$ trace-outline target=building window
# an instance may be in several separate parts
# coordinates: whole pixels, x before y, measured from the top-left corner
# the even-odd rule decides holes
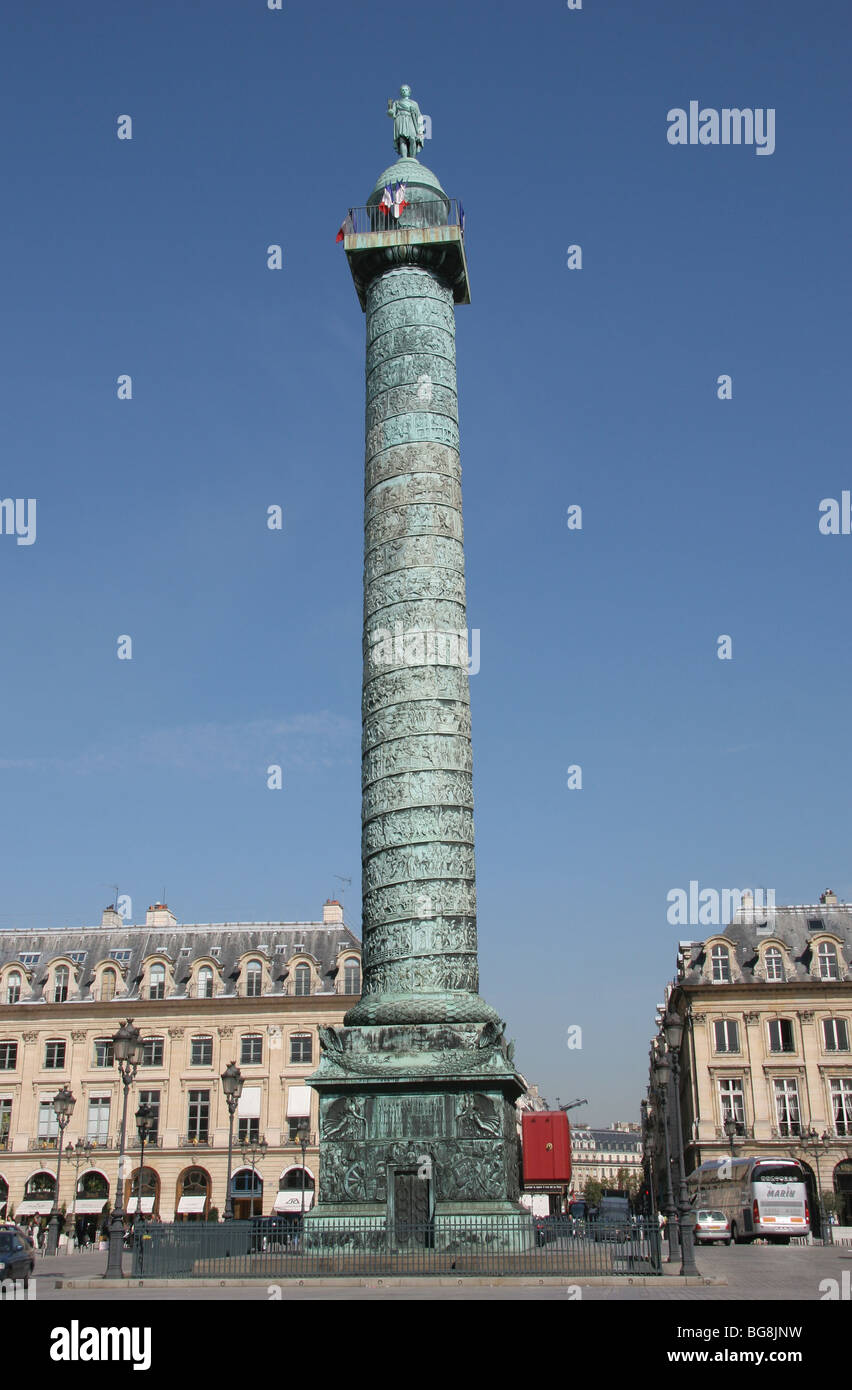
[[[310,1122],[308,1117],[297,1119],[288,1119],[288,1140],[290,1143],[299,1142],[303,1135],[309,1139],[309,1126]]]
[[[190,1141],[207,1142],[209,1131],[209,1090],[190,1090],[188,1100],[188,1113],[187,1136]]]
[[[248,1143],[259,1139],[259,1118],[240,1117],[238,1120],[238,1143]]]
[[[294,977],[294,993],[298,996],[303,996],[310,995],[311,991],[311,968],[306,964],[300,964],[295,968]]]
[[[844,1078],[830,1078],[831,1105],[834,1122],[835,1134],[841,1137],[847,1137],[852,1136],[852,1079]]]
[[[100,990],[100,1000],[103,1002],[109,1002],[115,997],[117,985],[117,979],[116,972],[111,969],[105,969],[101,975]]]
[[[777,1123],[779,1132],[782,1137],[798,1136],[801,1132],[798,1089],[797,1082],[794,1078],[776,1078],[774,1082],[774,1089]]]
[[[297,1033],[291,1035],[290,1048],[290,1063],[310,1063],[312,1059],[312,1033]]]
[[[739,1133],[744,1133],[745,1116],[742,1078],[727,1078],[719,1080],[719,1091],[721,1120],[723,1127],[726,1120],[731,1118],[736,1122]]]
[[[6,998],[6,1004],[14,1004],[20,1001],[22,986],[22,977],[19,972],[15,971],[9,974],[7,981]]]
[[[59,1040],[50,1040],[46,1042],[45,1049],[44,1069],[64,1069],[65,1065],[66,1045],[65,1041]]]
[[[837,981],[839,977],[837,951],[835,946],[831,943],[824,942],[819,945],[818,952],[818,972],[821,980]]]
[[[4,1042],[0,1044],[0,1070],[15,1070],[17,1066],[17,1058],[18,1046],[17,1042]]]
[[[107,1146],[109,1135],[110,1096],[90,1096],[88,1107],[88,1118],[87,1137],[90,1142],[102,1147]]]
[[[241,1052],[240,1061],[241,1065],[258,1065],[262,1063],[263,1040],[260,1034],[243,1035],[241,1042]]]
[[[361,978],[360,965],[358,961],[354,959],[350,959],[345,962],[344,969],[344,993],[351,995],[359,995],[361,991]]]
[[[69,970],[67,966],[58,966],[54,973],[53,998],[53,1003],[63,1003],[67,1001],[69,984]]]
[[[149,973],[149,998],[153,1000],[162,1000],[165,996],[165,992],[166,970],[163,964],[157,963],[151,966]]]
[[[56,1147],[58,1132],[58,1120],[53,1107],[52,1099],[39,1101],[38,1124],[38,1139],[39,1147],[46,1148]]]
[[[203,1036],[191,1038],[191,1046],[190,1065],[208,1067],[212,1066],[213,1052],[213,1037]]]
[[[790,1019],[776,1019],[770,1021],[768,1026],[769,1032],[770,1051],[774,1053],[795,1053],[795,1042],[793,1024]]]
[[[143,1047],[141,1067],[162,1067],[164,1059],[164,1039],[160,1037],[151,1037],[143,1040]]]
[[[256,960],[250,960],[246,967],[246,997],[260,997],[262,992],[262,966],[260,961]]]
[[[204,966],[199,969],[197,978],[198,982],[197,996],[201,999],[213,999],[214,979],[212,967]]]
[[[712,948],[711,953],[712,981],[716,983],[723,983],[730,982],[730,955],[728,947],[717,945]]]
[[[777,948],[771,947],[766,950],[764,959],[765,963],[765,977],[768,982],[782,982],[784,979],[783,960],[781,951]]]
[[[96,1039],[94,1043],[94,1049],[93,1066],[97,1068],[110,1067],[114,1064],[112,1039]]]
[[[849,1051],[849,1033],[847,1020],[843,1018],[823,1019],[823,1027],[824,1049],[828,1051]]]
[[[160,1090],[140,1090],[139,1095],[140,1104],[148,1105],[153,1118],[153,1123],[146,1139],[146,1144],[156,1144],[158,1140],[160,1105]]]
[[[715,1020],[714,1025],[715,1051],[719,1053],[736,1053],[740,1052],[738,1025],[736,1020]]]
[[[8,1148],[11,1125],[11,1120],[12,1100],[8,1098],[0,1099],[0,1150],[4,1150]],[[2,1203],[0,1203],[0,1218],[3,1214],[2,1209]]]

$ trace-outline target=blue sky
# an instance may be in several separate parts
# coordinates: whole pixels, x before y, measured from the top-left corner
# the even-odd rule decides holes
[[[348,875],[347,918],[358,929],[364,322],[335,231],[394,157],[385,100],[407,81],[433,125],[422,159],[465,206],[473,303],[457,313],[469,624],[481,632],[481,670],[472,680],[482,992],[507,1018],[521,1069],[552,1098],[588,1097],[594,1122],[637,1116],[653,1013],[685,929],[667,923],[667,893],[677,887],[771,886],[779,903],[813,901],[826,886],[850,900],[847,616],[852,537],[820,535],[818,504],[852,486],[848,449],[849,9],[841,0],[756,5],[586,0],[580,12],[559,4],[295,5],[270,13],[263,0],[7,5],[0,103],[5,185],[0,496],[38,499],[35,544],[0,535],[2,622],[0,801],[1,926],[92,923],[117,882],[140,915],[163,892],[182,921],[312,919]],[[776,150],[668,144],[667,111],[690,103],[776,111]],[[267,764],[283,765],[283,791],[266,789]],[[284,507],[284,531],[266,529],[267,506]],[[118,374],[132,374],[133,401],[117,401]],[[268,244],[283,245],[283,270],[266,269]],[[567,530],[566,508],[583,506],[583,531]],[[115,138],[120,114],[133,116],[133,141]],[[133,661],[116,659],[118,635],[133,637]],[[567,269],[567,246],[583,245],[583,270]],[[583,790],[567,790],[568,765],[583,766]],[[733,660],[716,659],[718,635],[732,636]],[[716,399],[719,374],[732,375],[732,400]],[[569,1026],[582,1027],[583,1048],[566,1048]]]

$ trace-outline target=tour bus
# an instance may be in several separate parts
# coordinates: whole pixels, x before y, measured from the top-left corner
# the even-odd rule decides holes
[[[788,1244],[792,1236],[807,1236],[811,1228],[804,1171],[796,1160],[738,1156],[711,1160],[703,1164],[688,1176],[687,1185],[693,1207],[711,1207],[724,1213],[730,1223],[733,1243],[746,1243],[758,1238],[765,1238],[775,1243]]]

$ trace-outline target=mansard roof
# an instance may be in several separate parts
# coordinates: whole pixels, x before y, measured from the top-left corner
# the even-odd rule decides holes
[[[825,935],[838,938],[847,968],[852,966],[852,905],[842,903],[830,904],[819,903],[814,905],[775,907],[769,915],[765,909],[741,908],[728,926],[708,932],[704,941],[681,941],[678,956],[678,983],[684,985],[706,984],[704,969],[710,943],[727,944],[745,983],[754,982],[767,988],[777,988],[777,984],[765,981],[755,973],[761,945],[778,944],[786,951],[787,982],[807,981],[823,985],[826,981],[815,981],[811,969],[815,942]]]
[[[80,996],[88,995],[97,968],[110,962],[121,967],[131,999],[138,994],[143,974],[143,963],[158,955],[168,959],[179,994],[197,961],[217,961],[228,994],[235,991],[241,961],[254,952],[269,967],[274,991],[279,991],[291,958],[307,955],[315,958],[322,983],[321,990],[333,992],[339,952],[350,949],[360,955],[360,940],[342,923],[286,922],[148,926],[68,927],[40,930],[0,929],[0,968],[37,955],[39,960],[32,962],[33,999],[40,998],[43,983],[53,962],[71,957],[78,966]],[[29,998],[25,987],[21,1002]]]

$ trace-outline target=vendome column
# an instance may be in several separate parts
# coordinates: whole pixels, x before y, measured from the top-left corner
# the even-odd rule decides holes
[[[366,431],[362,791],[363,996],[338,1028],[320,1029],[321,1060],[311,1083],[320,1093],[320,1199],[310,1221],[387,1217],[390,1230],[429,1240],[471,1216],[519,1214],[515,1098],[523,1091],[498,1014],[478,995],[471,735],[455,348],[454,304],[470,302],[462,218],[433,173],[419,162],[420,114],[406,87],[389,106],[398,158],[379,178],[365,208],[351,209],[344,226],[344,247],[366,322]]]

